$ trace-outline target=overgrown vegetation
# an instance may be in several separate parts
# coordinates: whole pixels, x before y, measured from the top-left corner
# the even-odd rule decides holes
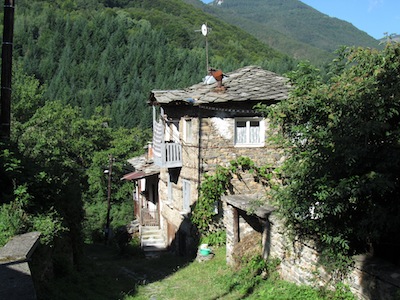
[[[59,266],[59,275],[71,272],[70,261],[79,265],[83,243],[103,240],[107,209],[107,176],[103,173],[109,166],[109,155],[114,156],[111,187],[111,226],[115,228],[128,224],[134,215],[131,197],[132,184],[119,179],[129,170],[125,163],[128,158],[142,154],[144,145],[149,141],[151,119],[146,100],[151,89],[184,87],[200,81],[206,72],[204,37],[195,31],[207,20],[211,26],[218,27],[209,38],[211,64],[228,71],[250,64],[269,65],[273,60],[281,72],[292,68],[294,60],[271,49],[244,32],[233,28],[181,1],[71,0],[66,1],[22,0],[16,4],[14,35],[14,60],[11,139],[0,145],[0,230],[0,245],[4,244],[13,235],[39,229],[42,233],[41,242],[47,246],[43,256]],[[222,234],[217,234],[214,239],[217,244],[222,240]],[[238,35],[242,43],[235,42]]]
[[[204,37],[192,33],[207,19],[214,32],[209,36],[211,64],[227,71],[249,64],[258,64],[275,71],[282,72],[292,69],[294,60],[269,48],[254,38],[198,11],[180,1],[74,0],[62,1],[20,0],[16,11],[12,114],[12,135],[9,141],[0,144],[0,246],[13,235],[33,230],[42,231],[43,259],[52,261],[57,278],[49,297],[75,299],[101,298],[92,287],[107,290],[107,285],[126,271],[120,266],[109,274],[109,261],[91,265],[97,272],[110,276],[100,279],[94,271],[78,273],[71,266],[71,262],[82,266],[83,243],[102,240],[107,210],[107,181],[103,171],[109,167],[109,155],[114,156],[113,166],[111,210],[112,228],[127,224],[133,218],[132,185],[119,180],[126,171],[125,160],[141,153],[149,138],[150,113],[145,103],[151,89],[183,87],[200,81],[205,72]],[[290,226],[303,236],[318,237],[329,258],[347,257],[372,246],[378,254],[396,254],[399,247],[391,238],[399,233],[399,161],[399,45],[391,44],[382,52],[366,49],[355,49],[342,52],[332,69],[328,83],[323,83],[317,71],[306,65],[290,75],[294,85],[293,96],[272,113],[282,122],[283,136],[291,145],[285,172],[285,187],[277,193],[282,209],[286,212]],[[269,166],[259,168],[247,158],[240,158],[228,168],[218,168],[214,174],[206,176],[192,220],[203,235],[203,241],[213,245],[223,244],[224,231],[209,231],[214,218],[214,205],[229,188],[231,178],[239,169],[254,173],[259,179],[271,183],[271,170]],[[284,283],[276,282],[259,290],[259,272],[263,267],[260,261],[254,261],[234,278],[236,291],[232,291],[233,286],[217,280],[230,272],[222,264],[210,268],[205,275],[203,267],[197,268],[198,273],[210,277],[205,286],[218,282],[210,297],[226,297],[248,294],[261,296],[272,295],[274,290],[295,292]],[[121,291],[131,295],[135,289],[136,280],[128,289],[113,290],[111,297],[121,297]],[[185,268],[184,279],[193,281],[194,269]],[[85,274],[89,280],[78,289],[67,289],[80,283]],[[258,274],[241,287],[241,275],[244,281],[249,274]],[[132,273],[123,278],[128,285]],[[347,265],[345,260],[339,260],[339,267]],[[193,285],[177,277],[189,287]],[[193,289],[187,296],[193,298]]]
[[[171,254],[167,254],[151,260],[143,259],[135,244],[130,244],[122,256],[118,249],[111,245],[87,245],[84,251],[86,258],[79,272],[75,271],[53,281],[43,289],[39,291],[39,299],[83,299],[88,300],[115,299],[136,300],[156,298],[185,300],[193,299],[193,295],[206,299],[260,299],[349,300],[354,299],[346,286],[340,284],[334,292],[323,289],[314,289],[308,286],[300,286],[280,280],[276,271],[279,261],[273,260],[266,262],[260,257],[247,257],[242,259],[242,267],[239,271],[226,265],[224,247],[214,248],[214,258],[208,261],[200,263],[196,261],[190,262],[183,258]]]
[[[273,260],[266,262],[259,256],[243,258],[241,269],[237,270],[229,268],[225,262],[225,248],[217,248],[215,251],[216,256],[211,260],[203,263],[194,262],[178,270],[170,276],[158,281],[145,285],[138,285],[137,294],[126,297],[126,300],[131,299],[148,299],[152,297],[156,298],[175,299],[185,300],[190,299],[195,295],[204,299],[289,299],[320,300],[324,299],[339,300],[353,300],[354,298],[348,290],[347,286],[338,286],[337,291],[320,290],[305,286],[300,286],[280,280],[276,271],[279,261]]]
[[[290,97],[272,109],[271,114],[281,128],[282,140],[287,150],[287,158],[284,168],[284,185],[276,195],[288,226],[300,236],[311,238],[317,241],[326,257],[325,262],[333,263],[332,268],[345,270],[353,254],[369,251],[398,263],[397,254],[400,244],[393,237],[399,235],[400,209],[399,203],[400,185],[399,177],[400,167],[399,151],[400,145],[400,43],[386,44],[385,49],[381,51],[365,48],[343,48],[338,54],[338,58],[332,63],[330,76],[326,82],[322,80],[319,71],[309,65],[302,64],[298,70],[288,75],[294,87]]]
[[[36,79],[25,74],[20,65],[16,65],[13,80],[14,85],[12,119],[12,135],[9,141],[1,143],[0,154],[0,230],[0,244],[4,245],[13,235],[35,230],[42,232],[41,243],[47,249],[43,258],[44,266],[48,263],[66,268],[58,273],[63,274],[71,269],[71,261],[77,265],[80,261],[84,239],[95,242],[99,237],[97,233],[103,231],[106,220],[107,181],[103,171],[108,167],[108,155],[112,153],[115,158],[112,181],[112,197],[111,224],[112,228],[128,224],[133,218],[133,203],[130,199],[132,187],[129,183],[120,181],[121,176],[125,173],[124,166],[127,159],[143,152],[143,148],[151,133],[147,130],[115,128],[108,126],[109,120],[99,108],[91,118],[84,118],[79,108],[63,104],[59,101],[44,101],[42,97],[46,90]]]
[[[219,205],[221,198],[221,196],[229,192],[231,186],[231,182],[234,173],[240,180],[241,177],[240,172],[246,171],[254,175],[255,180],[272,186],[274,184],[272,180],[273,178],[272,167],[267,165],[260,167],[256,166],[254,162],[248,157],[243,156],[231,161],[229,167],[218,166],[213,174],[204,174],[204,179],[201,183],[200,190],[200,194],[192,213],[191,220],[198,230],[201,235],[206,236],[214,233],[214,225],[218,217],[215,212],[215,207]]]

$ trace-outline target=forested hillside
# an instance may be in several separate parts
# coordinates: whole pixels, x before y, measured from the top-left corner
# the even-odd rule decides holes
[[[209,35],[210,65],[228,71],[249,64],[257,64],[278,72],[283,72],[294,67],[294,63],[292,59],[275,51],[245,32],[226,24],[179,0],[105,1],[84,1],[80,0],[60,1],[23,0],[18,3],[15,26],[15,60],[21,63],[25,72],[38,78],[47,88],[44,96],[46,100],[58,100],[81,108],[85,117],[90,117],[98,106],[104,107],[106,116],[111,117],[111,125],[129,127],[139,126],[145,128],[150,126],[150,116],[146,101],[151,89],[181,88],[200,81],[206,74],[205,38],[197,31],[207,21],[214,31]]]
[[[202,5],[200,1],[162,0],[21,0],[16,2],[12,87],[11,137],[0,141],[0,246],[16,234],[36,230],[42,233],[40,246],[37,251],[41,265],[39,286],[43,286],[55,276],[65,276],[81,263],[83,242],[104,242],[108,195],[110,195],[111,229],[127,225],[133,219],[132,183],[119,180],[130,170],[126,159],[143,154],[145,145],[151,138],[151,117],[146,102],[151,89],[177,89],[199,82],[206,74],[205,37],[198,31],[204,22],[213,29],[208,37],[210,64],[227,72],[245,65],[256,64],[279,74],[294,69],[297,62],[294,58],[277,51],[254,37],[268,29],[262,26],[252,35],[222,20],[230,14],[230,20],[241,26],[239,19],[250,25],[266,20],[288,20],[287,15],[271,8],[270,15],[254,16],[250,22],[250,15],[265,8],[262,3],[280,5],[295,16],[297,11],[287,9],[291,3],[297,3],[303,12],[310,13],[310,9],[296,1],[253,1],[225,0],[231,7],[216,7]],[[397,201],[398,189],[398,127],[399,105],[393,100],[398,98],[399,49],[397,43],[393,50],[381,54],[358,52],[360,60],[346,62],[340,55],[330,69],[329,88],[319,79],[326,75],[307,73],[308,67],[292,73],[297,75],[296,86],[301,101],[287,105],[277,116],[287,119],[293,134],[287,141],[300,142],[293,149],[302,150],[286,171],[294,192],[283,202],[296,219],[300,216],[291,206],[297,202],[307,215],[311,204],[324,210],[325,219],[301,219],[309,222],[305,228],[327,233],[334,250],[343,250],[360,236],[367,242],[381,243],[398,234],[399,223]],[[318,31],[299,27],[297,31],[284,32],[285,36],[303,35],[303,40],[289,43],[285,47],[296,49],[300,42],[315,41],[313,48],[322,48],[316,41],[332,39],[341,27],[313,36]],[[316,205],[328,198],[334,194],[333,206]],[[351,232],[351,220],[361,220],[365,222]],[[299,129],[308,134],[310,143],[298,138]],[[372,99],[372,103],[360,115],[360,107]],[[327,170],[337,177],[327,177],[320,170]],[[349,223],[337,218],[344,211]],[[344,231],[331,232],[331,223]],[[297,27],[294,16],[287,24]],[[388,233],[382,238],[375,228]],[[324,55],[335,48],[328,45]],[[344,169],[349,171],[348,178],[342,175]],[[371,236],[364,228],[374,229]],[[337,102],[332,102],[331,96],[339,97]],[[327,159],[328,153],[334,153],[333,159]],[[243,17],[233,12],[243,10]],[[283,31],[286,24],[277,23]],[[312,26],[324,27],[322,22]],[[336,178],[343,180],[336,186]],[[382,165],[381,157],[388,158]],[[317,179],[310,186],[310,179]],[[303,18],[312,16],[303,13]],[[260,4],[244,6],[249,3]]]
[[[37,251],[41,267],[38,286],[41,286],[54,276],[62,276],[73,269],[73,264],[80,266],[83,242],[104,242],[107,209],[106,200],[110,191],[110,216],[112,229],[127,225],[133,218],[132,184],[119,179],[130,170],[126,159],[143,154],[144,147],[151,138],[151,117],[146,102],[151,89],[182,88],[202,80],[206,73],[205,37],[198,30],[205,21],[214,28],[209,37],[210,65],[228,71],[249,64],[256,64],[278,72],[284,72],[294,67],[295,61],[260,42],[246,32],[211,17],[180,0],[145,0],[141,1],[119,0],[21,0],[16,2],[15,13],[11,119],[11,138],[0,141],[0,246],[4,245],[11,236],[34,230],[42,232],[41,245]],[[105,171],[110,173],[110,186]]]
[[[333,58],[332,52],[344,45],[349,46],[379,47],[379,42],[362,31],[359,30],[351,24],[345,21],[330,17],[297,0],[224,0],[222,5],[217,5],[218,1],[214,1],[211,5],[203,5],[200,0],[185,0],[211,14],[216,16],[229,23],[239,27],[250,33],[271,47],[298,59],[306,59],[316,64],[320,64],[328,61]]]

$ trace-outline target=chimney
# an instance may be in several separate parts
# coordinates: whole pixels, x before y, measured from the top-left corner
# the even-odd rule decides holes
[[[152,142],[148,142],[147,149],[148,147],[147,151],[148,149],[147,154],[147,161],[153,161],[154,156],[153,155],[153,149]]]
[[[210,75],[212,75],[215,79],[217,82],[218,89],[219,88],[223,87],[222,86],[223,73],[222,70],[217,70],[210,68],[209,71],[210,71]]]

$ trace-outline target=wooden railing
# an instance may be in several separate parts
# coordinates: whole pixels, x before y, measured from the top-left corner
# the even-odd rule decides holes
[[[160,148],[160,153],[158,157],[155,152],[154,154],[154,163],[159,166],[161,167],[168,168],[173,168],[182,167],[182,145],[179,143],[175,143],[165,142],[167,143],[162,143],[157,146]]]
[[[142,208],[141,213],[141,225],[144,226],[159,226],[160,224],[159,215],[158,210],[151,210],[147,208]]]

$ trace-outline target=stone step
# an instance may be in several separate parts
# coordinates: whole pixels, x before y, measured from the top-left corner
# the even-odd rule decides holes
[[[161,233],[157,233],[159,234],[142,234],[141,238],[143,239],[141,240],[163,240],[163,235],[162,237]]]
[[[157,227],[150,227],[142,226],[141,230],[142,234],[147,233],[161,233],[161,229]]]
[[[162,230],[157,227],[142,226],[141,231],[141,246],[145,254],[146,258],[152,258],[159,257],[161,253],[167,250],[166,244],[162,234]]]
[[[147,235],[142,235],[142,239],[163,239],[162,235],[160,234],[145,234]]]
[[[142,243],[142,244],[147,243],[147,244],[152,243],[159,243],[164,244],[164,239],[160,237],[159,238],[149,237],[147,238],[143,238],[141,239]]]
[[[142,245],[146,246],[147,245],[165,245],[164,240],[162,239],[143,239],[142,241]]]
[[[147,259],[158,258],[164,253],[166,253],[167,249],[164,245],[162,246],[147,246],[143,247],[143,251]]]
[[[162,244],[151,244],[147,245],[142,245],[142,249],[144,252],[155,251],[164,251],[168,248],[164,247],[166,246]]]

